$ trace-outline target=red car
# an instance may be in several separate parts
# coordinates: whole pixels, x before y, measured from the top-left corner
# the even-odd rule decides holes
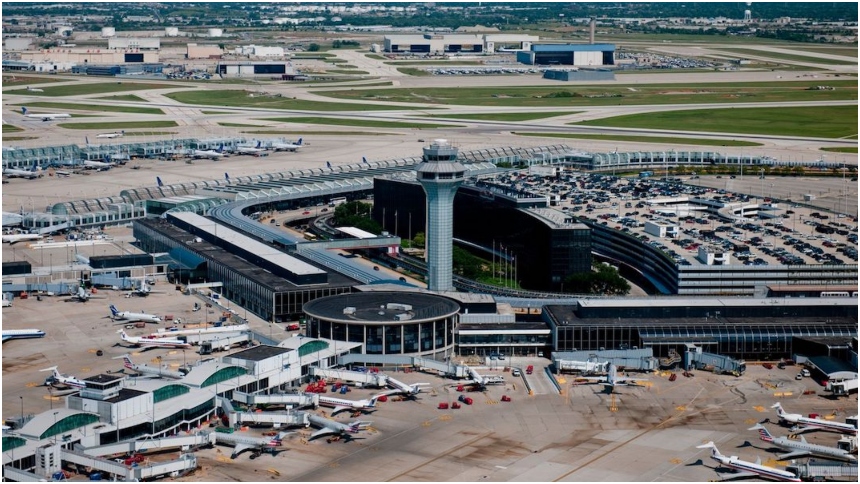
[[[303,214],[304,215],[308,215],[312,212],[308,211],[304,211]]]

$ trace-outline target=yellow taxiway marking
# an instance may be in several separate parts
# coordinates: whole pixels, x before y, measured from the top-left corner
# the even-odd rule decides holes
[[[752,408],[758,412],[764,412],[765,410],[765,408],[764,407],[759,405],[760,406],[755,406]]]

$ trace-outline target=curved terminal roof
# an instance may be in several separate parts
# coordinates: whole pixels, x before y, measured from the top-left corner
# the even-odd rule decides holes
[[[374,324],[389,324],[399,322],[416,322],[431,321],[447,317],[457,313],[460,307],[457,303],[447,298],[429,294],[396,292],[369,292],[340,295],[316,299],[305,304],[302,310],[310,316],[325,320],[352,323],[358,322]]]

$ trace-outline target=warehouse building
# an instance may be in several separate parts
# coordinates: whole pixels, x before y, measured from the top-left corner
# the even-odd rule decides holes
[[[431,54],[436,55],[448,53],[492,53],[505,49],[517,50],[528,49],[540,38],[536,36],[522,35],[490,34],[486,35],[470,34],[442,34],[429,33],[421,35],[388,35],[384,37],[384,52],[396,53]]]
[[[266,76],[270,77],[275,76],[280,77],[284,75],[295,75],[295,71],[289,61],[220,61],[216,67],[216,73],[222,77],[229,78],[259,77]]]
[[[611,44],[533,44],[529,50],[517,52],[517,61],[524,64],[533,65],[563,65],[589,67],[614,66],[615,45]]]

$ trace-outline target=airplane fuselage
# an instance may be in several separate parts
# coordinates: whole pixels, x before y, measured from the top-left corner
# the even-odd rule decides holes
[[[729,457],[711,457],[716,461],[727,467],[744,472],[747,472],[774,479],[781,481],[796,482],[801,482],[801,480],[791,473],[777,469],[741,460],[734,456]]]

